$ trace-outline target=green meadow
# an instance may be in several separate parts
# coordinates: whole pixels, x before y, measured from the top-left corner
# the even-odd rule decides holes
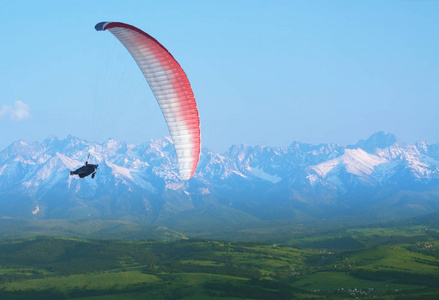
[[[397,299],[439,299],[439,223],[436,213],[426,217],[395,223],[352,227],[322,224],[277,224],[211,233],[182,233],[169,228],[135,224],[124,221],[93,221],[83,222],[56,220],[30,220],[0,219],[0,299],[224,299],[350,299],[354,298]],[[210,238],[196,238],[196,236],[207,236]]]
[[[437,299],[439,295],[439,241],[435,227],[421,229],[411,225],[400,228],[353,228],[325,233],[318,233],[277,244],[262,242],[237,242],[187,238],[170,241],[61,238],[44,236],[0,240],[0,299],[196,299],[349,299],[354,298],[403,299]]]

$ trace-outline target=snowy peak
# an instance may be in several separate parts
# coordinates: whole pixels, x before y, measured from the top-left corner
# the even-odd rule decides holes
[[[63,163],[66,168],[70,170],[74,170],[79,167],[82,166],[83,163],[79,162],[78,160],[72,159],[62,154],[57,152],[55,156],[57,158]]]
[[[375,166],[388,162],[385,158],[382,158],[369,153],[361,149],[346,149],[344,154],[336,158],[319,164],[314,166],[311,166],[308,168],[314,171],[321,177],[326,177],[328,173],[338,166],[345,168],[346,172],[359,176],[367,176],[371,175],[374,170]]]
[[[396,144],[400,143],[400,141],[392,134],[385,134],[387,133],[381,131],[376,133],[372,135],[366,140],[360,140],[357,144],[352,146],[348,146],[347,148],[352,149],[360,148],[366,151],[366,152],[374,154],[377,150],[378,149],[384,149]]]
[[[118,166],[108,161],[104,162],[111,168],[113,175],[117,178],[123,178],[128,179],[132,181],[134,181],[133,177],[131,176],[131,172],[136,172],[136,170],[132,169],[125,168],[120,166]]]
[[[24,160],[31,160],[44,151],[44,148],[39,144],[35,142],[31,143],[26,142],[21,140],[19,140],[8,147],[0,153],[0,163],[7,160],[17,158],[15,157],[20,157]]]

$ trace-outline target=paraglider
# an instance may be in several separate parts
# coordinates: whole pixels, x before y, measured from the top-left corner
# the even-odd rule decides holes
[[[81,178],[84,178],[90,175],[91,174],[93,179],[95,177],[97,169],[98,169],[98,165],[90,164],[88,162],[90,155],[89,155],[84,165],[76,170],[70,172],[70,175],[77,175]]]
[[[116,22],[101,22],[94,27],[98,31],[103,31],[108,30],[123,44],[130,53],[138,65],[147,81],[159,104],[168,126],[177,156],[180,177],[183,181],[191,178],[195,172],[199,160],[201,140],[200,135],[200,122],[197,107],[192,89],[188,79],[185,73],[179,64],[169,52],[166,48],[150,35],[135,27],[124,23]]]

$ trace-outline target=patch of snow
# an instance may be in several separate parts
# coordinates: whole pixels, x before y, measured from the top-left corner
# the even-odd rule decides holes
[[[34,181],[36,182],[39,181],[43,181],[49,177],[51,173],[54,168],[56,163],[55,163],[53,158],[51,158],[48,162],[41,167],[36,173],[34,177]]]
[[[309,180],[311,185],[314,185],[318,180],[319,179],[317,175],[315,174],[311,174],[306,177]]]
[[[269,181],[273,183],[277,183],[282,180],[281,178],[276,175],[272,175],[265,172],[263,169],[258,167],[252,168],[248,167],[250,168],[248,168],[251,174],[261,179]]]
[[[368,153],[361,149],[346,149],[344,154],[336,158],[329,161],[324,162],[314,166],[310,166],[309,168],[315,171],[319,175],[324,178],[333,169],[340,164],[344,165],[347,172],[356,175],[361,176],[373,174],[372,173],[375,167],[383,163],[389,162],[384,158]]]
[[[244,159],[246,155],[246,153],[240,153],[237,157],[239,162],[241,162],[241,164]]]
[[[120,146],[120,142],[116,140],[112,139],[109,139],[106,143],[107,148],[112,149],[118,149]]]
[[[146,162],[144,162],[137,158],[135,158],[132,162],[132,167],[135,167],[133,168],[138,169],[142,167],[149,167],[150,165]]]
[[[32,182],[30,181],[25,181],[27,182],[23,182],[22,185],[24,187],[27,189],[31,186]]]
[[[199,188],[199,191],[201,195],[206,195],[210,194],[210,192],[208,188]]]
[[[81,184],[79,181],[78,184],[76,186],[75,193],[79,192],[79,191],[81,188]]]
[[[99,163],[103,161],[105,157],[109,156],[108,155],[104,155],[104,149],[99,145],[93,145],[85,152],[80,152],[79,151],[78,156],[84,157],[80,159],[83,160],[90,154],[90,163]]]
[[[56,155],[66,167],[67,168],[71,170],[74,170],[78,168],[84,164],[76,160],[70,158],[64,155],[57,152]]]
[[[16,161],[27,164],[36,164],[31,160],[27,160],[22,157],[22,156],[18,156],[14,158],[13,161]]]
[[[374,155],[368,153],[361,149],[346,149],[346,153],[342,156],[347,155],[343,160],[346,165],[346,170],[350,173],[361,176],[365,174],[370,175],[373,171],[375,166],[387,162],[387,160]]]
[[[315,166],[310,166],[310,169],[314,170],[317,174],[324,178],[330,171],[340,163],[340,159],[338,158],[325,162],[321,163]]]
[[[0,174],[1,176],[4,171],[7,165],[6,163],[5,165],[3,165],[0,169]]]
[[[241,177],[246,178],[248,177],[246,176],[240,172],[235,170],[225,169],[224,170],[224,171],[221,177],[223,179],[228,177],[232,175],[233,174],[235,174]]]
[[[414,171],[414,175],[418,178],[424,177],[428,177],[431,172],[432,171],[428,169],[429,165],[430,164],[425,163],[418,158],[420,157],[409,156],[407,157],[406,157],[410,168]],[[431,161],[429,162],[435,164],[433,163],[435,162]]]
[[[174,190],[176,191],[184,189],[184,187],[185,183],[183,182],[167,182],[166,185],[166,189]]]
[[[106,161],[106,163],[112,170],[112,171],[116,178],[119,178],[124,177],[129,179],[134,182],[134,178],[131,176],[130,172],[137,172],[136,170],[132,169],[125,168],[120,166],[118,166],[108,161]]]
[[[427,143],[424,141],[420,141],[416,143],[416,147],[424,152],[427,152],[428,150]]]
[[[390,147],[382,149],[377,149],[376,154],[378,156],[384,158],[388,160],[396,159],[404,156],[411,155],[418,155],[420,154],[418,149],[413,145],[406,145],[402,146],[397,144]]]
[[[42,155],[37,158],[36,159],[36,164],[42,164],[49,160],[51,157],[51,156],[47,154],[44,154]]]

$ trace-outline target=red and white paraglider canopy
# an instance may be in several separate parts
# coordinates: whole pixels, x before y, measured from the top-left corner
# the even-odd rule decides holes
[[[200,136],[200,124],[198,112],[195,99],[188,79],[185,73],[179,64],[163,45],[162,45],[150,35],[135,27],[124,23],[114,22],[100,22],[94,28],[99,31],[108,30],[124,45],[137,63],[148,82],[159,104],[167,123],[174,145],[177,156],[180,175],[181,179],[186,180],[190,179],[196,170],[199,158],[201,141]]]

